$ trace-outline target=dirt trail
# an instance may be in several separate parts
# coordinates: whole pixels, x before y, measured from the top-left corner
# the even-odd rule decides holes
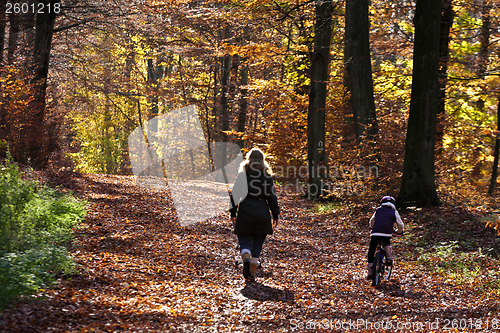
[[[90,210],[83,229],[77,230],[77,240],[72,251],[78,265],[77,273],[63,277],[54,289],[39,292],[34,302],[21,301],[0,319],[0,330],[6,332],[80,332],[85,331],[108,332],[120,331],[137,332],[285,332],[350,331],[354,332],[385,331],[417,332],[442,331],[451,326],[453,319],[463,320],[460,332],[480,331],[479,327],[491,332],[497,309],[491,302],[471,295],[471,290],[459,288],[422,271],[415,271],[416,263],[400,257],[391,281],[384,281],[379,288],[372,288],[365,279],[365,255],[368,234],[365,225],[367,216],[349,215],[349,209],[342,207],[325,215],[311,213],[312,204],[296,196],[280,196],[279,200],[282,207],[281,223],[276,233],[268,239],[263,255],[263,268],[258,272],[257,283],[246,285],[235,262],[235,237],[232,233],[227,215],[196,225],[183,228],[176,225],[172,202],[164,192],[137,188],[131,176],[65,175],[56,181],[89,202]],[[395,241],[395,252],[403,248]]]

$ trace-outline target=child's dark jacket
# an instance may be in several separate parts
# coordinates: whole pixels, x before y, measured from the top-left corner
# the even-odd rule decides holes
[[[400,233],[403,231],[404,225],[398,212],[393,204],[388,202],[382,204],[375,212],[371,218],[369,223],[371,230],[371,236],[375,236],[392,237],[393,231]]]

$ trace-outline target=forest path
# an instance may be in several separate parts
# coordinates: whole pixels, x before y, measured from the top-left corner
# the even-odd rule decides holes
[[[77,239],[72,251],[78,265],[76,273],[62,278],[54,289],[40,291],[34,302],[22,301],[4,315],[0,323],[0,330],[7,332],[75,332],[86,331],[109,332],[120,331],[139,332],[222,332],[355,331],[359,332],[380,331],[422,332],[441,331],[452,324],[451,319],[467,320],[460,331],[473,331],[472,326],[478,328],[476,320],[488,321],[491,328],[497,306],[466,289],[423,271],[414,271],[419,267],[411,257],[403,256],[404,246],[397,238],[394,242],[397,261],[394,274],[390,281],[383,281],[380,287],[374,289],[365,278],[365,255],[368,242],[367,220],[370,213],[356,213],[341,205],[327,214],[312,213],[314,204],[294,195],[281,195],[279,199],[282,211],[280,225],[275,233],[266,242],[263,254],[263,268],[258,272],[257,283],[245,285],[240,266],[236,267],[236,238],[232,232],[227,214],[196,225],[181,227],[176,224],[172,202],[164,192],[137,188],[133,177],[117,176],[64,174],[52,180],[90,202],[89,212],[83,228],[76,231]]]

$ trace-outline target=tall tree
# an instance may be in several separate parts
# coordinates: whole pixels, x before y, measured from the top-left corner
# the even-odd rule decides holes
[[[405,148],[405,154],[402,181],[398,202],[403,205],[431,206],[440,204],[436,189],[435,180],[435,153],[436,119],[438,106],[439,86],[439,56],[440,22],[442,2],[433,0],[417,0],[414,20],[415,32],[413,63],[412,86],[409,117]]]
[[[26,142],[27,152],[27,158],[37,167],[45,167],[48,161],[49,155],[53,147],[52,137],[48,132],[50,129],[45,121],[46,111],[46,94],[50,55],[55,22],[58,11],[53,9],[60,5],[60,0],[44,0],[45,8],[51,8],[51,10],[46,10],[37,14],[35,26],[35,36],[33,50],[33,60],[32,64],[33,72],[33,77],[32,81],[33,87],[33,99],[29,106],[32,116],[27,137],[29,141]]]
[[[444,133],[445,110],[446,94],[446,89],[448,78],[448,66],[450,55],[449,48],[450,36],[450,32],[453,25],[454,17],[453,4],[453,0],[443,0],[441,19],[440,40],[439,74],[439,104],[437,120],[436,140],[438,149],[441,150]]]
[[[377,127],[375,106],[373,90],[373,83],[370,50],[369,33],[369,0],[346,0],[345,27],[345,43],[344,58],[345,74],[344,83],[350,93],[349,104],[352,109],[355,133],[357,138],[360,139],[366,135],[372,138],[377,132]]]
[[[6,33],[6,24],[7,19],[5,7],[6,5],[6,0],[0,0],[0,45],[3,47],[0,47],[0,76],[3,76],[3,72],[4,66],[3,62],[4,56],[4,45]],[[6,139],[7,135],[7,128],[5,120],[5,107],[3,101],[5,95],[3,91],[4,87],[0,87],[0,102],[0,156],[4,155],[4,150],[1,146],[3,143],[2,141]]]
[[[241,90],[240,95],[238,119],[237,124],[237,131],[244,134],[247,120],[248,104],[248,87],[247,89],[249,74],[249,67],[247,63],[244,63],[240,71],[241,79],[240,84],[241,82]],[[239,142],[239,146],[243,148],[244,144],[244,140],[240,138]]]
[[[6,0],[0,0],[0,45],[2,46],[0,49],[0,69],[2,68],[3,64],[2,65],[3,59],[3,55],[4,53],[3,48],[5,39],[6,27]]]
[[[7,53],[7,60],[9,64],[12,64],[18,44],[19,35],[20,29],[20,16],[16,14],[10,13],[9,16],[9,33]]]
[[[322,194],[322,173],[326,167],[325,134],[325,112],[329,62],[330,60],[330,47],[332,31],[332,23],[333,7],[332,0],[316,0],[315,5],[315,13],[316,19],[314,27],[314,51],[311,60],[311,79],[309,95],[308,120],[308,155],[309,187],[309,197],[316,198]]]
[[[497,131],[495,143],[494,154],[494,158],[491,177],[489,186],[488,193],[491,197],[494,193],[496,188],[498,175],[498,170],[500,150],[500,96],[498,97],[497,112]]]
[[[481,8],[481,20],[482,22],[480,30],[480,39],[479,62],[477,71],[479,77],[483,78],[487,73],[489,58],[490,41],[492,25],[490,12],[492,7],[488,1],[483,1]]]
[[[164,74],[164,69],[161,63],[162,59],[157,59],[154,65],[154,59],[150,58],[147,61],[147,82],[152,92],[153,97],[150,98],[149,102],[151,105],[151,111],[152,117],[158,116],[159,112],[159,107],[158,102],[159,104],[158,96],[159,82],[162,78]]]

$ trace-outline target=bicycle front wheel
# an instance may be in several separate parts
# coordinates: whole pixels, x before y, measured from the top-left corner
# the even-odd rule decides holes
[[[389,280],[389,279],[391,275],[392,270],[392,266],[385,266],[385,271],[384,278],[385,280]]]

